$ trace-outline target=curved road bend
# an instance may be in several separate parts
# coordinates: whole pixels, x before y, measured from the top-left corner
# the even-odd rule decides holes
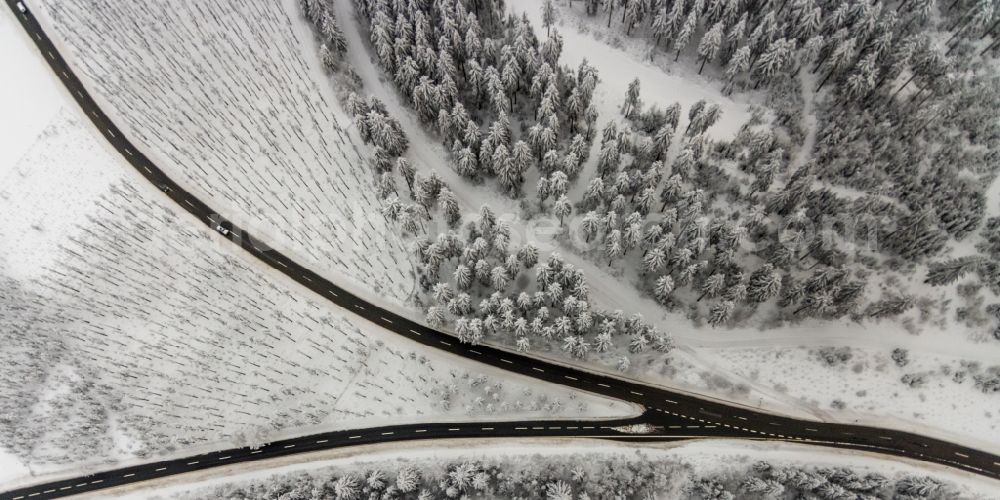
[[[861,449],[940,464],[993,478],[1000,478],[1000,456],[942,440],[890,429],[802,420],[771,414],[748,407],[736,405],[568,367],[488,346],[461,344],[452,336],[420,324],[363,300],[290,259],[224,219],[204,203],[184,190],[145,157],[100,109],[29,11],[21,13],[17,0],[5,0],[42,55],[84,112],[111,145],[141,174],[180,206],[214,230],[220,224],[229,230],[228,238],[261,261],[336,304],[376,324],[419,343],[519,374],[642,405],[664,420],[681,417],[694,427],[687,435],[703,435],[706,426],[739,432],[748,437],[804,442],[842,448]]]

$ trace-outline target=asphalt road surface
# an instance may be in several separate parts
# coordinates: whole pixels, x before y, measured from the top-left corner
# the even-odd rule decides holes
[[[17,0],[5,0],[50,66],[87,116],[110,144],[142,175],[180,206],[214,230],[220,226],[225,229],[225,236],[261,261],[336,304],[378,325],[422,344],[512,372],[641,405],[647,409],[642,420],[662,427],[659,436],[710,437],[725,436],[780,440],[868,451],[940,464],[996,479],[1000,477],[1000,456],[941,440],[896,430],[795,419],[768,413],[748,407],[674,391],[544,361],[499,348],[459,343],[455,337],[412,321],[361,299],[293,261],[223,218],[168,177],[139,151],[101,110],[43,31],[30,12],[20,12]],[[95,479],[100,474],[62,483],[53,490],[54,483],[1,494],[0,499],[49,498],[68,495],[86,488],[95,489],[148,479],[156,476],[145,476],[122,469],[104,473],[118,476]],[[400,434],[369,433],[356,440],[329,439],[319,444],[326,434],[299,438],[288,448],[275,449],[276,443],[253,455],[265,457],[346,445],[397,440],[415,426],[400,427]],[[522,424],[539,433],[533,435],[594,436],[592,429],[570,429],[565,425],[542,421]],[[458,424],[464,437],[497,437],[504,424],[477,424]],[[228,450],[227,460],[187,459],[187,467],[202,468],[231,463],[253,451]],[[442,431],[438,434],[427,431],[425,439],[439,436],[458,437],[458,431]],[[171,461],[162,474],[181,472],[179,461]],[[507,429],[513,435],[523,431]],[[546,428],[557,425],[563,429]],[[482,429],[492,425],[493,430]]]

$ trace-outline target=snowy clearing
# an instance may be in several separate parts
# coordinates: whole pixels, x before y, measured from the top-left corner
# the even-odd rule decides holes
[[[260,265],[183,213],[105,147],[81,118],[69,110],[61,112],[21,162],[1,173],[5,210],[0,211],[3,288],[0,304],[5,363],[0,386],[6,414],[12,416],[0,428],[6,449],[32,465],[34,479],[164,456],[181,456],[301,434],[410,421],[575,416],[600,417],[634,413],[630,406],[532,381],[424,348],[327,303],[284,276]]]

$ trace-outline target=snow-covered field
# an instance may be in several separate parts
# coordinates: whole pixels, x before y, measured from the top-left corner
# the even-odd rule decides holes
[[[1,442],[39,474],[75,473],[113,461],[168,455],[185,455],[301,433],[420,420],[622,415],[632,412],[628,406],[515,377],[423,348],[330,305],[282,275],[261,266],[184,213],[178,213],[165,198],[106,147],[74,110],[63,110],[19,163],[1,172],[0,241],[4,241],[0,271],[4,284],[0,302],[5,368],[0,374],[3,414]]]
[[[134,3],[28,0],[28,4],[106,112],[153,161],[187,189],[273,247],[292,254],[297,261],[372,300],[399,308],[410,297],[414,282],[403,244],[380,214],[365,150],[361,150],[319,64],[315,43],[295,2],[165,1]]]
[[[491,475],[500,473],[512,480],[531,479],[533,474],[559,477],[563,471],[569,471],[564,481],[577,493],[585,489],[593,490],[599,483],[606,488],[621,480],[637,485],[650,482],[643,473],[647,467],[655,469],[668,484],[652,498],[705,498],[684,494],[685,487],[702,478],[714,478],[726,483],[747,475],[753,465],[765,462],[775,469],[790,468],[814,471],[848,470],[859,476],[875,474],[894,481],[904,477],[930,477],[945,484],[950,498],[995,498],[1000,492],[997,482],[935,466],[915,463],[888,461],[863,453],[820,450],[805,445],[717,440],[710,440],[676,444],[617,443],[585,440],[535,439],[531,440],[490,440],[470,447],[468,441],[455,440],[430,443],[379,445],[310,454],[177,476],[138,486],[109,490],[108,497],[125,499],[166,498],[207,498],[224,490],[260,482],[275,488],[283,481],[302,475],[320,477],[380,470],[391,484],[395,483],[397,470],[411,466],[423,476],[440,473],[446,464],[481,463]],[[538,498],[563,498],[544,495],[546,484],[537,484]],[[600,469],[611,462],[623,466],[613,471]],[[743,498],[747,490],[736,490],[737,498]],[[640,498],[635,493],[622,498]]]

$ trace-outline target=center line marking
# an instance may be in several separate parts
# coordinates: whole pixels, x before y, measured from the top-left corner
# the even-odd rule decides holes
[[[596,384],[602,387],[609,388],[611,387],[607,384],[601,383]]]
[[[630,393],[641,396],[643,396],[643,394],[639,392],[634,391],[630,391]]]
[[[478,355],[482,355],[482,353],[478,351],[470,349],[470,353],[471,352]]]
[[[818,430],[817,429],[809,428],[804,429],[811,432],[818,432]]]
[[[338,295],[334,292],[332,290],[328,290],[326,291],[335,297],[338,297]]]
[[[416,331],[412,329],[409,330],[409,331],[414,334],[420,336],[421,334],[421,333]]]
[[[218,460],[226,460],[232,457],[230,456],[226,456],[224,457],[219,457]]]
[[[380,434],[385,435],[392,435],[395,433],[392,431],[388,431],[390,432],[383,432]]]
[[[501,358],[500,359],[501,361],[509,364],[513,364],[513,362],[509,360]]]
[[[544,373],[544,370],[536,367],[532,367],[532,370]]]
[[[449,428],[448,431],[458,431],[461,429],[459,428]]]
[[[564,376],[564,378],[575,381],[579,380],[578,379],[567,375],[568,376]]]
[[[328,442],[329,441],[325,439],[323,440],[319,440],[315,441],[316,444],[320,444]]]
[[[160,467],[162,468],[158,468],[154,471],[157,472],[158,472],[166,470],[166,467]]]
[[[310,278],[304,275],[303,274],[302,278],[307,281],[311,283],[313,281]]]
[[[426,429],[418,429],[414,431],[417,433],[422,433],[426,432]]]
[[[293,444],[288,444],[290,445],[286,445],[282,448],[284,448],[286,449],[295,447],[295,445]]]
[[[673,404],[677,404],[677,402],[669,399],[665,399],[666,402]]]
[[[191,461],[193,462],[189,462],[185,465],[194,465],[199,463],[199,461]]]
[[[485,431],[491,431],[495,428],[491,427],[482,427],[481,429]]]
[[[969,455],[959,452],[955,452],[955,455],[965,458],[969,458]]]
[[[135,475],[134,473],[128,473],[130,474],[126,474],[122,477],[131,477]]]
[[[382,320],[390,324],[394,324],[393,323],[390,319],[384,317],[380,317]]]
[[[91,484],[97,484],[103,482],[103,480],[94,480],[96,481],[91,481],[90,485]]]
[[[447,346],[451,346],[451,344],[445,341],[439,341],[439,343]]]
[[[250,452],[252,453],[250,454],[257,454],[262,452],[262,450],[255,450]]]
[[[358,439],[362,437],[359,435],[357,436],[350,436],[349,439]]]

